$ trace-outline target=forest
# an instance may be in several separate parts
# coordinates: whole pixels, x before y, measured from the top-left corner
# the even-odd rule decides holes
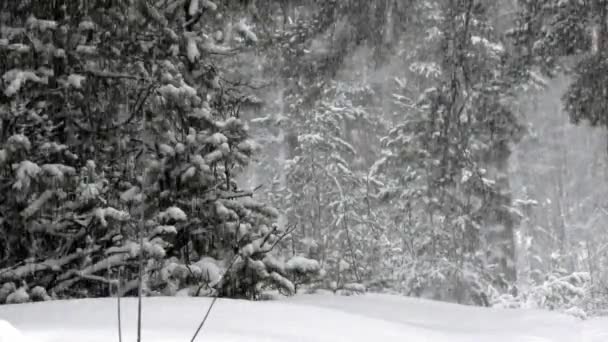
[[[608,56],[608,0],[0,0],[0,304],[92,297],[211,296],[258,300],[326,290],[342,295],[380,292],[488,307],[531,307],[562,311],[579,317],[608,314]]]

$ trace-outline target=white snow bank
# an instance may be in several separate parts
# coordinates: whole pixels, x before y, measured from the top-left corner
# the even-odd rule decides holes
[[[608,319],[580,321],[568,316],[543,311],[476,308],[394,296],[372,294],[346,297],[326,294],[322,295],[305,295],[279,301],[255,302],[219,299],[197,341],[291,341],[364,342],[374,341],[483,342],[540,342],[544,341],[571,342],[608,342]],[[87,299],[0,306],[0,320],[6,320],[22,332],[29,342],[95,342],[117,341],[115,299]],[[182,297],[162,298],[144,298],[143,342],[189,341],[191,336],[210,302],[208,298],[186,298]],[[123,304],[123,340],[135,341],[136,311],[136,299],[124,299]],[[7,338],[0,335],[0,342]],[[21,342],[16,336],[12,341]],[[8,333],[18,334],[15,329]]]
[[[0,320],[0,342],[32,342],[20,333],[21,332],[14,327],[8,322],[4,320]]]

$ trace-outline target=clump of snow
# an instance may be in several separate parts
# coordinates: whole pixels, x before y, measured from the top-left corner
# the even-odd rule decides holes
[[[15,134],[8,138],[7,143],[7,147],[9,151],[13,152],[21,150],[28,150],[31,148],[31,144],[29,138],[22,134]]]
[[[209,0],[203,0],[202,2],[203,8],[208,9],[212,11],[218,10],[217,9],[217,5],[213,2]]]
[[[199,270],[201,279],[206,282],[212,286],[219,282],[221,277],[222,271],[218,265],[218,261],[210,257],[204,257],[197,262],[195,264]]]
[[[176,103],[180,103],[183,98],[195,98],[197,95],[196,90],[188,85],[182,82],[182,84],[178,87],[172,84],[167,84],[162,86],[158,88],[158,91],[163,97]]]
[[[54,50],[53,56],[57,58],[65,58],[66,56],[65,50],[60,48]]]
[[[218,200],[215,204],[215,210],[217,215],[221,218],[225,219],[230,217],[232,212],[222,203],[219,201]]]
[[[235,28],[237,32],[241,34],[245,39],[251,42],[255,43],[259,42],[257,37],[249,25],[247,25],[244,19],[241,19],[237,24]]]
[[[134,257],[138,255],[139,251],[139,245],[131,241],[127,241],[124,245],[111,247],[104,251],[104,254],[108,255],[121,254],[127,254],[132,257]]]
[[[188,59],[191,63],[197,62],[200,57],[200,54],[196,40],[196,38],[192,32],[185,32],[186,46],[186,51]]]
[[[172,147],[164,143],[159,145],[159,150],[163,155],[171,157],[175,156],[175,151]]]
[[[184,153],[186,149],[184,145],[185,144],[179,143],[178,142],[175,146],[175,152],[178,154],[182,154]]]
[[[76,52],[87,55],[96,55],[97,53],[97,47],[93,45],[78,45],[76,48]]]
[[[105,227],[108,225],[107,218],[111,218],[117,221],[126,221],[130,219],[129,213],[110,207],[105,208],[97,208],[95,211],[95,215],[99,220],[101,224]]]
[[[162,234],[177,234],[177,230],[175,226],[171,225],[160,225],[162,226],[158,226],[153,230],[153,234],[157,235]]]
[[[295,294],[295,288],[293,283],[289,280],[278,273],[276,272],[272,272],[271,271],[270,276],[281,288],[285,290],[290,294]]]
[[[248,257],[254,254],[257,250],[255,245],[251,243],[248,244],[241,248],[240,253],[243,257]]]
[[[7,45],[8,50],[14,51],[18,53],[26,53],[30,52],[30,46],[20,43],[15,43]]]
[[[26,71],[18,69],[13,69],[6,72],[3,76],[3,82],[10,84],[4,89],[4,94],[9,97],[13,96],[19,92],[22,86],[26,84],[28,81],[45,84],[47,83],[47,79],[39,77],[32,71]]]
[[[242,120],[239,118],[234,117],[230,117],[224,121],[218,121],[217,123],[217,127],[230,131],[248,130],[247,124]]]
[[[196,175],[196,169],[194,166],[190,166],[183,174],[182,172],[181,178],[182,182],[186,182],[187,181]]]
[[[127,212],[110,207],[108,207],[104,209],[104,215],[105,217],[109,217],[115,220],[120,221],[124,221],[129,220],[130,216]]]
[[[45,151],[45,153],[58,153],[63,152],[68,149],[67,145],[54,142],[45,142],[44,144],[40,146],[40,150]]]
[[[165,257],[166,253],[163,247],[157,243],[150,242],[148,241],[144,241],[143,248],[144,251],[151,257],[159,260]]]
[[[18,190],[22,190],[29,189],[30,183],[31,185],[31,180],[36,178],[41,171],[40,167],[36,164],[28,160],[25,160],[20,163],[17,170],[16,174],[17,180],[13,185],[13,189]]]
[[[41,171],[46,175],[50,177],[55,178],[59,180],[63,180],[67,176],[73,176],[76,174],[76,170],[72,167],[61,164],[45,164],[41,166]]]
[[[186,266],[182,264],[177,264],[176,262],[172,268],[171,272],[173,277],[180,279],[185,279],[189,276],[190,272]]]
[[[222,151],[219,149],[217,149],[205,155],[204,159],[206,164],[212,164],[220,160],[221,160],[224,155]]]
[[[190,2],[188,12],[190,16],[193,16],[197,14],[199,10],[199,0],[190,0]]]
[[[177,258],[172,258],[170,259],[165,261],[164,264],[159,273],[160,276],[163,281],[168,281],[170,276],[172,276],[173,270],[177,265]]]
[[[89,159],[86,163],[86,167],[89,171],[93,171],[96,170],[97,167],[94,161]]]
[[[168,72],[163,72],[161,76],[161,82],[164,84],[168,84],[174,81],[174,78],[172,74]]]
[[[247,259],[248,263],[249,269],[255,272],[256,275],[260,278],[267,278],[269,275],[267,271],[264,263],[260,260]]]
[[[37,73],[44,77],[49,77],[54,76],[54,70],[50,68],[42,66],[41,66],[36,69],[36,71]]]
[[[84,81],[85,81],[86,77],[82,75],[76,74],[70,74],[67,79],[66,85],[79,89],[81,89]]]
[[[5,282],[0,289],[0,303],[5,303],[8,296],[16,290],[16,285],[12,282]]]
[[[259,146],[259,145],[252,140],[251,139],[247,139],[237,144],[237,148],[241,151],[247,153],[251,153],[260,147]]]
[[[230,147],[228,143],[226,142],[225,142],[220,145],[219,144],[218,150],[222,152],[224,155],[228,155],[226,154],[230,153]]]
[[[338,264],[338,268],[340,272],[342,272],[350,269],[350,264],[346,261],[343,259],[341,259]]]
[[[210,109],[206,103],[206,101],[201,107],[197,108],[196,108],[191,112],[188,115],[188,116],[200,119],[204,119],[211,122],[213,120],[212,115]],[[190,141],[193,142],[195,141]]]
[[[248,234],[251,228],[251,225],[247,223],[240,223],[237,232],[237,240],[241,240],[242,238]]]
[[[300,256],[294,256],[286,262],[285,267],[286,270],[292,272],[306,273],[311,272],[317,272],[321,269],[318,261]]]
[[[181,209],[179,207],[173,206],[172,206],[163,211],[158,214],[158,218],[162,221],[172,220],[177,221],[185,221],[187,220],[187,216],[185,212]]]
[[[504,47],[502,44],[498,43],[491,42],[487,39],[483,37],[475,36],[471,36],[471,42],[475,45],[481,45],[495,53],[500,53],[504,51]]]
[[[47,30],[55,30],[57,27],[57,22],[52,20],[46,20],[38,19],[32,16],[27,20],[26,24],[29,28],[39,30],[43,32]]]
[[[279,217],[280,213],[277,209],[255,200],[252,198],[242,198],[240,202],[241,202],[244,207],[248,209],[259,213],[265,216],[273,218]]]
[[[205,141],[205,142],[214,146],[218,146],[228,142],[228,141],[227,137],[223,134],[218,132],[219,133],[215,133],[207,138]]]
[[[197,154],[191,157],[191,162],[201,171],[206,173],[211,171],[210,167],[202,156]]]
[[[30,292],[30,296],[33,301],[47,301],[52,299],[48,294],[45,288],[41,286],[35,286]]]
[[[27,292],[25,287],[21,287],[7,296],[6,303],[9,304],[18,304],[25,303],[30,301],[30,297]]]
[[[140,191],[140,189],[138,186],[134,186],[129,189],[123,192],[120,196],[120,200],[123,202],[127,203],[131,203],[133,202],[138,203],[142,201],[143,200],[143,196]]]
[[[88,20],[84,20],[80,22],[78,28],[81,31],[88,31],[93,30],[95,29],[95,25],[92,21]]]

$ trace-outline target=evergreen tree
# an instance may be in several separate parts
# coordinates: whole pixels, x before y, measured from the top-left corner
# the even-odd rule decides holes
[[[279,260],[265,258],[289,232],[287,227],[276,226],[277,210],[256,200],[254,193],[239,189],[235,178],[256,152],[246,124],[238,115],[247,98],[246,87],[227,81],[231,70],[251,68],[242,52],[258,40],[247,20],[249,14],[237,5],[194,0],[156,3],[140,0],[131,2],[99,1],[94,2],[48,1],[3,2],[1,56],[3,77],[1,154],[2,178],[2,257],[4,268],[0,273],[3,282],[25,283],[31,288],[39,284],[54,296],[107,295],[107,283],[120,267],[127,283],[122,292],[129,293],[137,286],[137,256],[144,253],[146,293],[172,293],[185,287],[192,295],[201,293],[201,283],[217,288],[221,295],[254,298],[267,285],[293,294],[294,286],[286,277],[288,271]],[[221,12],[243,16],[234,25]],[[319,267],[309,267],[306,271],[317,272]]]
[[[469,1],[452,1],[448,3],[431,2],[421,12],[427,35],[419,37],[418,49],[412,53],[410,82],[402,84],[402,91],[396,102],[405,117],[384,140],[387,151],[376,167],[388,179],[382,194],[397,208],[403,210],[394,220],[411,223],[405,229],[414,241],[411,248],[419,264],[416,269],[442,269],[443,276],[439,278],[430,271],[426,276],[426,285],[416,285],[422,288],[431,287],[433,282],[449,282],[456,285],[450,294],[437,294],[448,299],[481,301],[479,280],[491,274],[494,286],[503,290],[510,289],[515,280],[514,247],[514,218],[510,211],[509,183],[506,172],[509,144],[520,137],[522,129],[507,104],[510,87],[505,60],[505,50],[487,17],[488,4]],[[410,281],[420,284],[420,273]],[[418,94],[419,100],[411,101]]]
[[[577,1],[542,0],[544,1],[520,1],[518,19],[515,26],[510,33],[517,48],[517,52],[524,68],[530,73],[537,68],[550,75],[561,71],[573,74],[573,82],[563,96],[564,105],[574,124],[585,120],[596,126],[607,126],[607,121],[603,112],[605,105],[605,71],[606,59],[605,52],[608,41],[608,4],[605,0]]]

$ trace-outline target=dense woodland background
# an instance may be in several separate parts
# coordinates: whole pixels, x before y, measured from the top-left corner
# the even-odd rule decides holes
[[[136,295],[141,276],[145,295],[213,295],[255,299],[269,298],[275,289],[285,295],[325,288],[345,295],[365,291],[383,291],[476,305],[529,306],[563,310],[579,316],[603,313],[608,306],[608,195],[608,141],[606,137],[608,89],[608,0],[322,0],[77,0],[1,0],[0,5],[0,67],[2,75],[0,102],[0,303],[96,296]]]

